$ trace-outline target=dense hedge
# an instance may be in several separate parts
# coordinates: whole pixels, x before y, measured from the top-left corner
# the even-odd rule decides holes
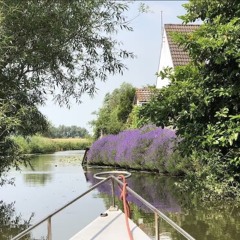
[[[20,147],[20,151],[25,154],[40,153],[51,153],[56,151],[71,150],[82,150],[91,145],[91,140],[87,139],[74,138],[54,139],[47,138],[39,136],[35,136],[27,138],[24,138],[20,136],[18,136],[13,138],[16,144]]]
[[[102,138],[93,143],[88,153],[88,164],[107,165],[137,169],[150,170],[167,173],[176,174],[182,173],[182,167],[183,159],[181,159],[177,151],[175,151],[174,147],[177,141],[177,138],[174,130],[158,128],[154,126],[145,126],[144,128],[124,131],[116,135],[109,135]]]

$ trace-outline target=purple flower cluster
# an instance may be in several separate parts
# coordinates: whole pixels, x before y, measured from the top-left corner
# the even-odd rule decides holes
[[[166,170],[169,159],[171,159],[176,141],[176,135],[174,130],[165,128],[166,129],[159,128],[151,125],[151,126],[148,125],[140,129],[128,130],[122,132],[117,135],[109,135],[102,138],[94,142],[91,147],[88,153],[88,164],[99,164],[110,165],[140,169],[147,169],[156,170],[162,172],[166,172]]]

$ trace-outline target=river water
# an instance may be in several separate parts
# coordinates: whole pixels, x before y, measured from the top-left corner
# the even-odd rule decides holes
[[[21,166],[21,171],[17,171],[13,168],[8,172],[8,176],[15,179],[13,185],[5,185],[0,188],[0,240],[8,240],[26,228],[29,224],[32,225],[48,215],[85,191],[98,181],[92,177],[95,172],[107,171],[94,168],[83,169],[81,165],[81,160],[83,155],[83,151],[67,151],[45,155],[33,156],[28,166]],[[147,173],[142,173],[132,172],[132,176],[127,180],[130,187],[156,207],[163,212],[196,239],[205,240],[240,240],[240,207],[234,204],[212,203],[197,202],[197,200],[191,198],[191,194],[187,195],[179,192],[175,184],[179,179]],[[53,240],[64,240],[68,239],[94,219],[107,209],[111,204],[111,189],[109,183],[101,186],[64,210],[52,218],[52,228]],[[129,195],[128,197],[132,213],[133,220],[146,232],[152,237],[154,234],[154,216],[138,201]],[[163,236],[167,236],[171,239],[179,240],[184,239],[164,221],[160,221],[160,231]],[[26,239],[46,239],[47,233],[47,224],[45,223],[37,227]],[[121,208],[121,202],[117,199],[117,203]]]

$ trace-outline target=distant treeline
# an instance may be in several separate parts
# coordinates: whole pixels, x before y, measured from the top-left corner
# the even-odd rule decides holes
[[[70,126],[61,125],[57,127],[53,126],[50,126],[45,136],[51,138],[88,138],[90,135],[87,129],[73,125],[71,126]]]

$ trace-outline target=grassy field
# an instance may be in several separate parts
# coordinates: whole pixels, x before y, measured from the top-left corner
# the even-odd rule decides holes
[[[35,136],[24,138],[20,136],[17,136],[13,138],[16,144],[20,147],[20,151],[24,154],[41,153],[51,153],[56,151],[75,150],[82,150],[91,145],[92,141],[91,139],[75,138],[52,139],[39,136]]]

